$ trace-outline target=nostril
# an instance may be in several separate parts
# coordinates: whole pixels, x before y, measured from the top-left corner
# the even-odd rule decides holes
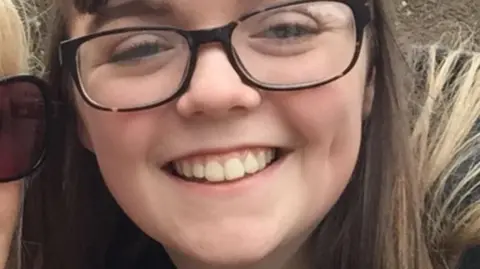
[[[243,106],[234,106],[229,109],[229,114],[241,115],[249,113],[251,110]]]

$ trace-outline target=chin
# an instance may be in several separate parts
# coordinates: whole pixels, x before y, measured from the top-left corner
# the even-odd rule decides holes
[[[249,247],[240,247],[233,245],[228,246],[224,246],[207,250],[199,249],[194,249],[192,258],[204,264],[210,265],[214,267],[236,267],[234,266],[248,267],[248,266],[260,263],[270,255],[274,251],[274,247],[266,246],[258,246],[259,242],[251,244]]]
[[[256,264],[260,263],[278,249],[282,241],[279,237],[279,231],[275,232],[276,228],[267,229],[267,227],[259,228],[250,227],[251,229],[244,227],[240,230],[240,225],[235,225],[235,229],[223,229],[220,227],[206,231],[192,231],[188,234],[175,238],[171,238],[173,244],[169,244],[166,248],[173,260],[191,260],[197,263],[213,267],[248,267],[248,265]]]

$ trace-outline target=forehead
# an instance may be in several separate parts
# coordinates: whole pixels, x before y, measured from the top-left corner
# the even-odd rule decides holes
[[[81,13],[95,13],[103,7],[107,6],[117,6],[127,2],[139,1],[137,0],[72,0],[68,1],[61,1],[66,4],[71,6],[72,2],[76,10]],[[247,2],[250,4],[255,3],[260,4],[275,3],[290,2],[294,2],[294,0],[235,0],[234,2]],[[167,0],[149,0],[155,2],[170,2]],[[200,0],[194,0],[197,1],[202,1]],[[228,0],[222,0],[225,1],[230,1]]]

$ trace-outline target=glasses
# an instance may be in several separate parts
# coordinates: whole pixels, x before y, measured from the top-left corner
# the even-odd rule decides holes
[[[11,77],[0,79],[0,182],[7,182],[17,180],[29,175],[39,167],[44,159],[45,153],[47,133],[48,117],[50,108],[45,95],[46,84],[41,80],[35,77],[26,75]]]
[[[188,31],[172,27],[132,27],[105,31],[62,42],[60,48],[61,63],[71,75],[83,99],[91,106],[100,110],[124,112],[146,109],[162,105],[180,96],[188,90],[190,82],[194,73],[200,46],[209,43],[219,43],[225,52],[231,65],[244,83],[254,88],[271,91],[291,91],[317,87],[331,82],[347,74],[355,65],[360,53],[364,29],[370,21],[370,11],[366,0],[322,1],[303,0],[276,5],[249,13],[230,23],[218,28]]]

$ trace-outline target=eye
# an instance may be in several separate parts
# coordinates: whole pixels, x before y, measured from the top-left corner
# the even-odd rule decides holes
[[[109,62],[115,63],[138,60],[144,58],[150,57],[161,53],[167,51],[173,47],[164,44],[160,44],[156,42],[144,42],[142,43],[134,44],[125,49],[124,49],[119,52],[115,52],[110,58]]]
[[[321,33],[322,28],[318,21],[310,15],[302,12],[292,11],[283,11],[281,12],[277,12],[264,17],[258,20],[250,26],[253,34],[250,37],[261,39],[267,39],[270,41],[298,40],[307,37]]]
[[[318,29],[310,26],[299,23],[294,22],[292,23],[281,23],[274,25],[270,26],[265,30],[256,34],[252,37],[258,38],[281,39],[299,38],[311,35],[318,33]]]

